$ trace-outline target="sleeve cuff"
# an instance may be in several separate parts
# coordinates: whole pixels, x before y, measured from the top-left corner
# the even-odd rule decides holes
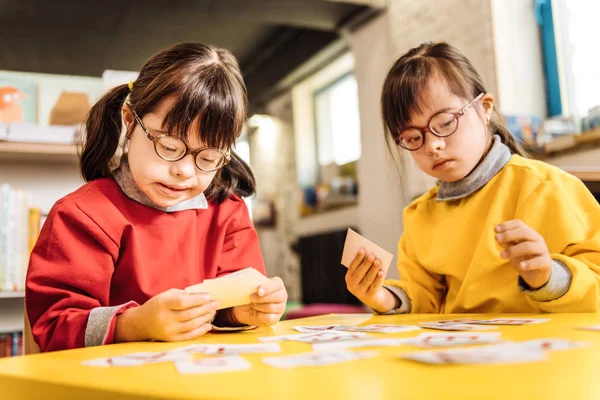
[[[572,276],[570,269],[561,261],[557,260],[552,260],[552,265],[551,274],[548,282],[541,287],[533,291],[526,282],[519,276],[518,282],[519,288],[521,292],[529,296],[532,300],[540,302],[546,302],[558,299],[568,292],[571,284]]]
[[[96,307],[90,311],[85,332],[85,347],[100,346],[98,345],[110,344],[114,342],[114,330],[116,322],[116,316],[122,313],[127,309],[139,306],[136,302],[132,301],[124,304],[111,307]]]
[[[410,313],[411,307],[411,303],[409,297],[403,289],[393,286],[387,285],[383,285],[384,288],[391,292],[394,296],[398,298],[400,302],[400,307],[391,310],[385,313],[376,313],[382,315],[406,314]]]

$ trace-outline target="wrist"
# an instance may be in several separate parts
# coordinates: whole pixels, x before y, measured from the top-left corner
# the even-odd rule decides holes
[[[230,309],[228,317],[228,323],[232,326],[234,327],[239,326],[249,325],[249,321],[244,321],[242,316],[239,315],[239,308],[240,307],[236,306]]]
[[[379,313],[386,313],[401,306],[400,299],[391,292],[383,287],[380,289],[382,298],[381,302],[374,307],[370,307]]]
[[[116,316],[115,329],[114,337],[116,342],[125,342],[144,341],[150,339],[143,329],[143,324],[139,324],[139,312],[141,307],[134,307],[126,310],[122,313]]]

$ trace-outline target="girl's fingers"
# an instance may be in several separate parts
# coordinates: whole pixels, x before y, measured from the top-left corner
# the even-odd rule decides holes
[[[370,286],[376,277],[378,272],[380,269],[381,263],[379,259],[377,259],[372,265],[367,272],[364,278],[361,280],[360,285],[363,285]]]
[[[542,255],[545,251],[544,247],[538,242],[527,241],[519,243],[504,250],[500,254],[501,258],[505,259],[524,258],[530,258],[534,256]]]
[[[496,234],[496,240],[501,244],[510,243],[512,242],[517,243],[527,241],[536,241],[539,239],[539,235],[531,229],[527,227],[519,227],[514,229],[506,231]]]
[[[383,283],[385,277],[383,271],[379,269],[374,280],[371,284],[367,290],[367,293],[370,294],[376,293],[381,287]]]

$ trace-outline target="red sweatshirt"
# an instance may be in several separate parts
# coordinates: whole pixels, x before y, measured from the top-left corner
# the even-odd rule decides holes
[[[220,204],[210,203],[208,209],[192,209],[170,213],[143,205],[127,197],[113,178],[103,178],[87,184],[57,202],[50,212],[31,255],[26,284],[26,305],[34,337],[42,351],[48,351],[113,343],[116,316],[128,308],[142,304],[155,295],[172,288],[181,288],[248,267],[252,267],[265,274],[265,269],[257,234],[251,223],[245,203],[235,195]]]

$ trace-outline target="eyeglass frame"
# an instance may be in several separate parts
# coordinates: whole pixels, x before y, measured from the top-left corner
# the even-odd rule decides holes
[[[137,122],[144,132],[148,140],[152,141],[157,156],[163,160],[169,162],[177,162],[184,158],[189,154],[193,155],[195,167],[204,172],[212,172],[217,171],[229,163],[231,159],[230,153],[214,147],[203,147],[194,151],[191,151],[186,143],[180,138],[173,135],[165,134],[159,135],[157,136],[152,134],[144,124],[131,105],[132,104],[128,104]],[[162,137],[172,137],[181,141],[184,145],[186,150],[181,157],[173,160],[166,159],[158,153],[157,144]],[[222,154],[224,160],[222,165],[217,168],[208,170],[200,167],[197,161],[197,155],[201,152],[208,149],[217,150]]]
[[[395,139],[396,144],[404,149],[408,151],[416,151],[422,148],[425,143],[426,135],[424,134],[428,131],[434,135],[443,138],[448,137],[452,135],[458,130],[459,124],[460,119],[466,112],[470,108],[479,100],[486,94],[483,92],[457,112],[453,112],[445,111],[436,113],[430,118],[426,127],[409,126],[403,129],[400,132]],[[441,135],[435,132],[431,127],[431,123],[434,118],[441,114],[447,114],[452,115],[456,123],[455,129],[450,133],[446,135]],[[409,149],[405,147],[400,144],[400,138],[403,132],[411,129],[414,129],[420,132],[423,138],[423,140],[420,146],[414,149]]]

